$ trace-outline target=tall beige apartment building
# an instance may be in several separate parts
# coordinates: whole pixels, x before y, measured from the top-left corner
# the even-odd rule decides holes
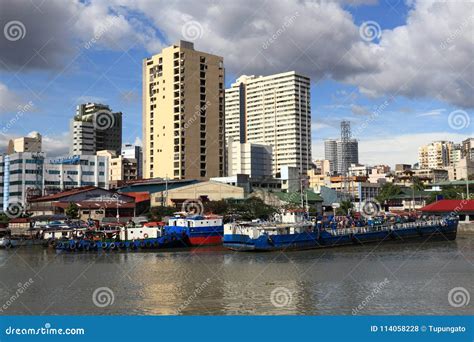
[[[222,57],[195,50],[193,43],[182,41],[163,49],[161,53],[143,60],[143,147],[144,163],[143,178],[157,177],[175,179],[205,179],[224,176],[224,70]]]
[[[7,154],[19,153],[26,152],[30,152],[37,153],[42,152],[42,137],[40,133],[36,132],[31,132],[29,136],[13,139],[9,140],[7,150]]]
[[[226,141],[270,145],[272,148],[273,174],[280,172],[282,166],[298,167],[301,174],[306,174],[311,164],[311,119],[310,96],[310,79],[293,71],[266,76],[242,76],[226,90],[225,98],[226,102],[226,118],[225,125]]]
[[[455,149],[453,142],[447,141],[436,141],[426,145],[419,147],[418,154],[419,167],[422,169],[437,169],[445,167],[450,165],[450,158],[453,154],[453,150]]]

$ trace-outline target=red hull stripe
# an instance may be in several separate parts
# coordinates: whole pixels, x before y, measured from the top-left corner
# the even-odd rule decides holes
[[[202,246],[203,245],[216,244],[220,244],[222,241],[222,236],[209,236],[205,237],[190,237],[189,239],[191,244],[194,245],[198,245]]]

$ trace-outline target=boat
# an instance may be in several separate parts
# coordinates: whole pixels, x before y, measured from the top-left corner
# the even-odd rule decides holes
[[[176,215],[168,220],[168,224],[164,227],[167,234],[175,234],[183,237],[184,242],[189,246],[201,246],[221,244],[222,242],[223,233],[224,229],[222,216],[210,215],[185,215],[181,213],[176,213]]]
[[[237,251],[262,251],[315,249],[348,245],[359,245],[376,242],[397,241],[403,242],[416,239],[438,238],[452,240],[456,238],[458,223],[458,218],[451,216],[437,217],[423,218],[409,222],[385,222],[381,220],[374,223],[351,227],[338,228],[332,224],[324,225],[320,222],[304,220],[292,223],[274,223],[236,222],[225,224],[224,229],[223,246],[229,249]]]
[[[89,251],[96,250],[117,250],[160,249],[214,245],[222,243],[223,229],[223,219],[221,216],[209,215],[204,216],[200,215],[187,215],[184,213],[175,213],[175,215],[169,219],[167,224],[155,222],[150,222],[137,226],[123,226],[119,224],[111,224],[103,225],[99,228],[86,231],[83,236],[78,236],[70,239],[59,241],[54,245],[57,250],[64,250],[71,251],[82,250]]]

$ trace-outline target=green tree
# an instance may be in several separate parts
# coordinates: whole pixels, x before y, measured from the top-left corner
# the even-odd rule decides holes
[[[210,214],[222,215],[226,215],[229,211],[230,206],[228,202],[224,200],[220,200],[218,201],[209,201],[204,203],[204,212]]]
[[[437,196],[442,196],[443,199],[462,199],[462,188],[457,187],[449,185],[450,186],[443,186],[442,190],[440,191],[433,192],[431,193],[429,198],[427,201],[428,203],[432,203],[436,201]]]
[[[157,207],[152,207],[148,213],[147,216],[150,221],[163,221],[163,218],[167,216],[171,216],[176,212],[178,211],[177,208],[168,206],[159,206]]]
[[[415,177],[412,178],[413,189],[416,191],[423,191],[424,189],[424,185],[420,178],[415,176]]]
[[[77,219],[79,216],[79,209],[77,205],[77,204],[70,202],[68,205],[68,206],[65,211],[66,216],[69,218],[73,219]]]
[[[375,198],[382,204],[387,200],[392,197],[398,195],[402,192],[401,187],[392,183],[385,183],[381,188],[379,194],[379,195]]]
[[[348,215],[351,211],[353,209],[353,205],[351,201],[350,200],[340,201],[340,207],[336,209],[336,214],[341,215]]]

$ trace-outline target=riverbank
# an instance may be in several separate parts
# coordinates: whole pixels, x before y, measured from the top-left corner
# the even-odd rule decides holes
[[[469,223],[465,224],[461,223],[458,226],[458,234],[462,235],[465,234],[474,234],[474,223]]]

